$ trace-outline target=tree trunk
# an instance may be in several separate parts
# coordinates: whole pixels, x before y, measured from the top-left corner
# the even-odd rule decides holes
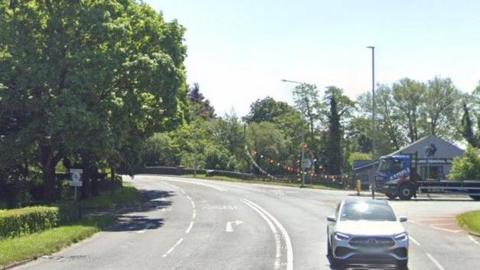
[[[99,194],[98,183],[98,179],[99,175],[98,170],[96,166],[92,166],[90,169],[91,171],[90,176],[91,174],[91,194],[94,196],[98,196]]]
[[[44,179],[43,199],[47,202],[54,202],[56,195],[56,181],[55,168],[58,161],[57,160],[54,155],[53,148],[49,145],[41,145],[40,148],[40,163]]]

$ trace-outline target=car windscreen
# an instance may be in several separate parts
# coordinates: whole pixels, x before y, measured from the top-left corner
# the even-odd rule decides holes
[[[396,219],[395,215],[392,209],[388,204],[378,203],[356,202],[346,202],[342,208],[340,215],[340,220],[344,221],[351,220],[359,220],[382,221],[395,221]]]

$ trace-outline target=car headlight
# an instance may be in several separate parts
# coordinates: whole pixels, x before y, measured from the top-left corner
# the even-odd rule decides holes
[[[344,241],[350,239],[350,236],[349,235],[338,232],[337,232],[334,234],[336,239],[339,240]]]
[[[406,241],[408,238],[408,234],[406,233],[402,233],[395,235],[394,238],[396,241]]]

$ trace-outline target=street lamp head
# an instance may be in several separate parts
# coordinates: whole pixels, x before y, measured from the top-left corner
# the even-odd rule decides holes
[[[372,49],[376,48],[373,46],[367,46],[366,48]]]

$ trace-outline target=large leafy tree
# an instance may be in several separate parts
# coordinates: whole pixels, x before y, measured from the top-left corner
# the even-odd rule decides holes
[[[182,117],[179,109],[185,101],[186,88],[183,62],[186,52],[183,42],[183,28],[175,22],[168,23],[156,12],[148,6],[131,0],[75,1],[50,1],[46,0],[8,1],[0,1],[0,81],[3,86],[0,92],[0,117],[10,128],[2,134],[2,142],[14,142],[22,152],[33,152],[44,175],[46,200],[54,199],[55,167],[61,158],[68,157],[87,168],[96,168],[102,161],[116,167],[122,164],[129,169],[137,158],[142,141],[155,131],[173,127]],[[1,156],[7,154],[4,150],[6,146],[2,144]]]
[[[440,135],[444,137],[453,139],[458,138],[459,130],[458,120],[461,112],[461,101],[462,96],[453,84],[450,78],[442,78],[436,77],[428,82],[425,100],[424,113],[427,118],[427,128],[430,134],[436,135]]]
[[[293,91],[293,95],[296,107],[298,111],[300,111],[308,125],[309,135],[310,138],[313,138],[316,125],[321,120],[322,114],[323,104],[320,99],[318,91],[317,86],[312,84],[303,83],[296,86]]]
[[[397,111],[401,119],[401,124],[404,129],[407,130],[407,138],[411,143],[416,141],[426,133],[420,128],[426,119],[421,115],[422,111],[422,107],[425,102],[427,87],[425,83],[419,82],[405,77],[398,82],[393,84],[392,89],[393,97]]]

